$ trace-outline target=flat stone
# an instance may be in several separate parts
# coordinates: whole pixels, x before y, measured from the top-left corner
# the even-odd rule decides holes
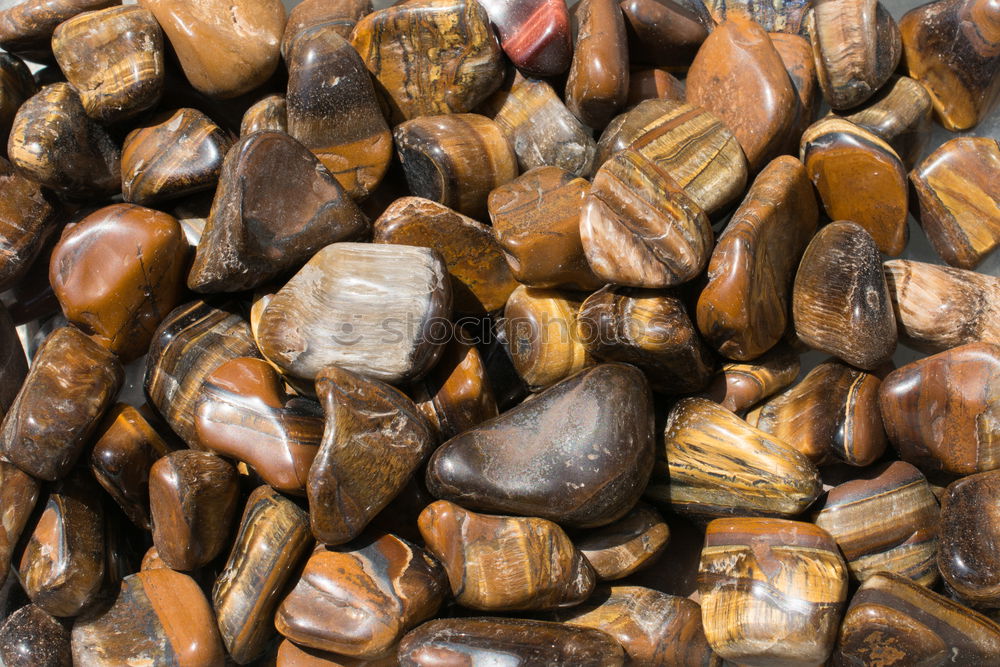
[[[585,125],[599,129],[604,127],[625,103],[628,89],[628,46],[623,15],[615,0],[583,0],[575,11],[578,29],[565,91],[566,105]]]

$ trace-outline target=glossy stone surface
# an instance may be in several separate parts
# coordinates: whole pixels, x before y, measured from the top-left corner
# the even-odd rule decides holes
[[[99,492],[94,482],[81,474],[67,479],[52,487],[42,511],[33,526],[28,527],[27,539],[16,565],[19,578],[25,591],[35,605],[50,614],[62,617],[75,616],[96,600],[105,576],[105,538],[104,519]]]
[[[5,7],[0,13],[0,46],[6,51],[17,54],[22,57],[45,61],[51,60],[51,38],[56,27],[65,21],[82,12],[100,9],[115,4],[115,0],[28,0]]]
[[[546,665],[550,667],[617,667],[624,664],[624,655],[621,645],[613,638],[602,631],[550,622],[504,618],[475,617],[467,618],[437,619],[424,624],[405,636],[399,647],[399,664],[403,667],[460,667],[470,664],[488,664],[500,661],[511,667],[529,667],[533,665]]]
[[[97,430],[89,460],[90,468],[95,478],[121,508],[132,522],[139,527],[147,530],[151,528],[149,508],[148,482],[150,469],[157,460],[170,452],[172,448],[149,423],[138,409],[123,403],[118,403],[109,412]]]
[[[792,83],[798,100],[797,115],[791,131],[786,137],[784,152],[793,153],[803,131],[813,122],[819,102],[818,85],[815,65],[809,40],[800,35],[780,32],[768,32],[771,42],[780,57]]]
[[[945,128],[954,131],[972,128],[985,117],[1000,96],[1000,34],[996,31],[996,7],[986,0],[945,0],[916,7],[903,16],[899,24],[909,75],[924,84],[930,94],[937,117]]]
[[[685,97],[684,82],[672,74],[665,68],[641,68],[631,67],[629,81],[629,88],[626,105],[633,106],[648,99],[667,99],[683,101]]]
[[[0,199],[0,289],[6,290],[19,282],[25,275],[60,221],[60,205],[53,194],[34,181],[18,172],[7,160],[0,158],[0,187],[5,195]]]
[[[309,471],[308,492],[312,532],[319,541],[329,545],[341,544],[358,537],[367,525],[400,491],[429,453],[434,443],[432,432],[412,401],[395,388],[331,365],[322,369],[316,378],[316,391],[325,413],[325,428],[322,443]]]
[[[378,658],[392,650],[405,632],[435,615],[443,599],[447,584],[441,566],[421,549],[390,533],[376,533],[342,547],[319,547],[311,555],[299,580],[282,602],[275,617],[275,625],[280,633],[300,645],[360,658]]]
[[[590,628],[608,633],[622,645],[626,653],[628,665],[645,665],[651,667],[667,667],[672,665],[716,667],[722,663],[707,644],[702,627],[701,611],[697,603],[685,598],[638,586],[613,586],[599,588],[585,604],[556,612],[557,619],[569,625]]]
[[[439,203],[418,197],[403,197],[392,203],[373,224],[373,242],[434,248],[441,253],[450,275],[454,311],[459,314],[481,315],[501,309],[517,285],[499,244],[495,241],[490,228]]]
[[[241,461],[252,467],[263,480],[280,492],[298,495],[305,495],[308,472],[319,448],[324,426],[319,406],[301,397],[290,397],[279,374],[271,365],[260,359],[242,357],[225,362],[205,378],[194,406],[197,443],[200,448]]]
[[[771,33],[789,34],[798,35],[806,32],[806,22],[812,2],[800,0],[769,0],[765,2],[754,2],[750,0],[705,0],[704,5],[711,22],[721,24],[734,16],[746,17],[754,21]]]
[[[447,269],[436,250],[408,246],[348,243],[335,243],[321,250],[271,299],[261,317],[257,338],[264,354],[288,373],[301,378],[314,379],[323,367],[334,363],[348,370],[390,383],[414,379],[424,375],[439,357],[442,343],[431,332],[432,324],[450,316],[452,299]]]
[[[72,632],[72,648],[74,664],[101,667],[116,667],[130,661],[151,664],[174,664],[189,667],[213,667],[224,663],[225,653],[210,604],[193,578],[167,568],[143,571],[125,578],[110,608],[76,622]]]
[[[988,471],[969,476],[956,481],[948,486],[941,503],[940,543],[938,554],[938,567],[946,584],[963,600],[974,606],[996,607],[1000,599],[1000,564],[995,546],[1000,540],[1000,471]]]
[[[500,85],[504,66],[503,53],[494,35],[486,12],[477,0],[417,0],[375,11],[359,20],[350,40],[377,81],[377,87],[386,93],[392,124],[419,116],[470,112]]]
[[[606,282],[636,287],[657,288],[671,287],[692,279],[701,272],[709,258],[713,239],[707,215],[672,176],[640,150],[633,147],[615,155],[599,169],[581,210],[580,235],[588,262],[595,273]]]
[[[555,76],[564,73],[570,65],[573,49],[569,12],[565,0],[534,0],[527,2],[520,0],[480,0],[490,19],[497,30],[501,47],[514,65],[526,74],[541,77]]]
[[[351,657],[340,654],[300,646],[285,638],[278,646],[274,659],[274,667],[398,667],[398,660],[393,650],[385,657],[372,660]],[[270,659],[270,653],[265,656]]]
[[[752,361],[723,364],[702,396],[718,403],[723,407],[735,413],[740,413],[789,386],[799,376],[800,364],[798,355],[788,347],[778,346],[766,354]]]
[[[465,608],[487,611],[542,610],[577,604],[587,598],[595,585],[596,575],[586,558],[576,548],[560,527],[548,520],[530,517],[493,516],[468,511],[449,501],[437,501],[422,510],[418,522],[421,534],[429,550],[444,566],[456,601]]]
[[[932,353],[974,342],[1000,343],[1000,278],[970,271],[909,260],[891,260],[883,263],[883,268],[895,312],[900,338],[909,346]]]
[[[828,216],[834,220],[849,220],[866,229],[874,239],[880,251],[893,257],[901,254],[907,242],[908,193],[905,169],[899,157],[890,145],[873,133],[841,118],[828,117],[814,123],[802,136],[799,154],[818,193]],[[870,206],[871,201],[879,201],[879,207]]]
[[[697,517],[711,517],[731,515],[795,516],[809,506],[822,490],[817,468],[792,446],[751,426],[721,406],[703,398],[686,398],[677,403],[668,415],[662,448],[658,451],[652,479],[646,491],[647,498],[669,505],[673,511]]]
[[[261,132],[241,139],[226,156],[210,213],[188,279],[188,287],[201,292],[238,291],[255,287],[299,266],[330,243],[357,239],[367,234],[369,227],[364,215],[347,196],[335,179],[303,145],[281,132]]]
[[[66,476],[75,465],[95,428],[105,412],[111,405],[123,379],[123,368],[116,357],[75,328],[65,325],[52,332],[35,354],[31,368],[15,400],[4,419],[0,436],[4,456],[24,471],[39,479],[53,481]]]
[[[577,30],[572,59],[565,90],[566,105],[586,126],[602,129],[624,105],[628,89],[628,46],[623,15],[615,0],[583,0],[575,11]]]
[[[29,604],[9,615],[0,629],[0,658],[7,667],[72,667],[73,663],[71,652],[69,632],[58,620],[35,605]]]
[[[889,573],[877,573],[867,580],[855,594],[844,617],[834,658],[840,664],[856,667],[872,664],[881,664],[891,667],[920,664],[945,664],[951,660],[957,664],[987,665],[1000,653],[1000,626],[978,613],[901,576]]]
[[[117,204],[97,210],[78,223],[65,229],[51,256],[49,280],[62,309],[68,320],[127,362],[145,353],[159,323],[181,300],[188,257],[188,246],[181,227],[173,217],[155,210],[127,204]]]
[[[597,146],[591,132],[566,106],[549,83],[516,75],[508,90],[505,85],[484,103],[481,111],[491,116],[507,137],[514,151],[522,172],[545,166],[558,167],[578,176],[589,175]]]
[[[265,485],[254,490],[248,498],[238,532],[226,565],[213,586],[212,600],[221,636],[229,654],[238,664],[245,664],[261,654],[274,634],[273,617],[285,587],[312,545],[307,513],[290,500]]]
[[[193,4],[176,0],[141,0],[140,5],[150,10],[161,26],[176,54],[186,78],[195,89],[209,97],[228,99],[250,91],[266,81],[274,72],[280,60],[279,48],[286,17],[283,4],[278,0],[252,0],[231,6],[226,0],[207,0]]]
[[[591,187],[586,180],[555,166],[541,166],[533,169],[491,192],[487,203],[493,233],[503,252],[514,279],[530,287],[562,287],[581,290],[593,289],[603,284],[587,263],[580,237],[580,208]]]
[[[192,301],[171,311],[156,331],[147,357],[144,384],[146,395],[174,432],[190,445],[197,442],[195,427],[195,406],[201,386],[207,375],[227,361],[240,357],[259,356],[249,325],[229,306],[217,308],[201,301]]]
[[[892,146],[908,168],[912,167],[920,157],[930,137],[932,104],[927,89],[920,83],[910,77],[894,75],[862,108],[838,112],[840,116],[879,136]]]
[[[795,331],[799,338],[812,348],[835,355],[848,363],[863,369],[873,369],[891,357],[896,345],[896,325],[888,289],[881,270],[881,256],[872,236],[860,226],[851,222],[839,221],[828,224],[816,234],[804,253],[795,277],[792,308]]]
[[[800,258],[817,227],[818,208],[805,168],[796,158],[782,156],[769,163],[758,176],[717,242],[708,266],[708,282],[698,298],[697,321],[699,330],[712,345],[728,358],[745,361],[757,358],[780,341],[787,328],[792,283]]]
[[[185,108],[161,114],[133,130],[126,136],[122,152],[122,194],[126,201],[142,204],[148,204],[181,197],[213,188],[218,180],[224,159],[232,144],[229,134],[203,113],[195,109]]]
[[[619,5],[625,18],[631,62],[667,67],[688,66],[699,47],[708,35],[708,31],[699,14],[687,4],[670,0],[620,0]]]
[[[595,357],[607,361],[618,361],[634,364],[645,373],[653,389],[666,394],[690,393],[704,388],[710,379],[714,362],[711,354],[700,338],[692,323],[682,300],[669,292],[607,286],[589,296],[583,303],[578,314],[578,325],[587,350]]]
[[[813,5],[812,18],[807,21],[820,85],[826,100],[832,109],[847,109],[863,103],[882,86],[896,68],[902,53],[900,31],[886,9],[874,0],[817,0]]]
[[[755,426],[791,445],[818,465],[840,461],[855,466],[866,466],[877,460],[885,450],[886,442],[879,405],[880,375],[858,370],[838,360],[830,359],[814,367],[798,384],[769,400],[755,413]]]
[[[0,459],[0,534],[0,581],[6,581],[10,566],[20,539],[31,518],[39,496],[40,485],[38,481],[8,461]]]
[[[794,87],[781,58],[764,29],[753,21],[738,15],[732,15],[712,32],[699,49],[685,80],[687,102],[714,113],[732,130],[746,156],[751,173],[758,171],[780,152],[796,119],[798,103]]]
[[[372,82],[364,63],[349,42],[328,24],[300,31],[289,44],[286,54],[289,71],[287,95],[287,115],[288,133],[314,153],[351,197],[364,198],[375,189],[385,174],[393,154],[392,136],[383,116]]]
[[[970,343],[905,365],[886,376],[880,391],[880,403],[886,433],[902,459],[912,463],[926,472],[944,472],[959,475],[967,475],[1000,467],[1000,425],[995,417],[1000,409],[1000,346],[989,343]]]
[[[825,531],[811,524],[778,519],[726,518],[715,520],[708,525],[698,578],[705,634],[713,650],[722,658],[747,665],[823,664],[833,649],[839,621],[847,596],[847,569],[834,541]]]
[[[108,123],[131,117],[157,104],[162,94],[165,74],[164,64],[163,33],[152,12],[134,5],[124,5],[78,15],[62,23],[55,30],[52,39],[52,50],[61,70],[79,94],[85,111],[91,118]]]
[[[575,540],[574,544],[594,569],[598,578],[604,581],[621,579],[656,562],[666,547],[669,539],[669,528],[661,515],[650,506],[640,502],[627,514],[617,521],[602,527],[591,529]]]
[[[55,83],[43,88],[20,107],[13,121],[7,148],[10,161],[27,176],[45,186],[71,197],[99,197],[112,195],[121,188],[120,150],[105,128],[86,116],[79,94],[67,83]]]
[[[435,201],[471,217],[482,217],[485,212],[488,195],[495,188],[508,182],[518,175],[517,158],[503,131],[497,123],[484,116],[476,114],[449,114],[412,119],[396,126],[393,132],[396,146],[410,190],[414,195]]]
[[[326,26],[345,39],[349,39],[352,31],[359,19],[372,12],[372,0],[305,0],[291,8],[285,28],[281,46],[283,55],[287,55],[290,44],[299,32],[322,25]]]
[[[542,517],[570,526],[591,527],[607,524],[624,515],[635,504],[649,476],[653,452],[652,404],[646,380],[636,368],[621,364],[603,364],[581,372],[553,386],[532,399],[473,429],[453,438],[435,451],[427,467],[427,482],[431,494],[478,510]]]
[[[216,557],[228,543],[229,530],[238,508],[238,474],[234,467],[213,453],[190,450],[178,450],[160,459],[151,467],[149,475],[149,490],[153,540],[160,557],[167,565],[176,570],[193,570],[206,564]]]
[[[935,496],[923,475],[913,465],[900,461],[878,467],[858,478],[839,484],[828,492],[826,500],[814,517],[814,523],[828,532],[837,543],[854,578],[863,582],[880,572],[891,572],[908,578],[924,586],[933,586],[938,577],[937,566],[939,509]]]
[[[986,137],[961,137],[946,141],[909,174],[919,202],[918,218],[924,231],[938,255],[950,265],[972,270],[1000,245],[1000,165],[1000,141]]]
[[[240,136],[245,137],[256,132],[265,130],[287,132],[287,101],[284,95],[278,94],[274,94],[266,96],[249,107],[241,120],[240,131]]]

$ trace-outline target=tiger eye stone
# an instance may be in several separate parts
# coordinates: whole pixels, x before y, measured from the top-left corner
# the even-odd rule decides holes
[[[195,4],[173,0],[141,0],[140,5],[151,11],[161,26],[176,54],[186,78],[197,91],[212,98],[229,99],[250,91],[263,83],[275,72],[280,60],[279,48],[286,17],[283,4],[277,0],[257,0],[231,5],[224,0],[206,0]]]
[[[959,137],[945,142],[926,158],[909,176],[917,195],[919,206],[919,220],[924,231],[938,255],[950,265],[965,269],[973,269],[1000,245],[1000,169],[1000,141],[986,137]]]
[[[751,0],[705,0],[704,5],[708,20],[706,24],[721,24],[735,16],[749,18],[771,33],[798,35],[806,33],[806,23],[812,3],[801,0],[769,0],[765,2],[755,2]],[[707,20],[703,15],[702,22]]]
[[[240,357],[259,356],[249,325],[229,305],[219,309],[200,300],[182,305],[170,312],[156,331],[147,357],[144,384],[146,395],[174,432],[189,445],[197,442],[195,426],[195,406],[201,386],[207,375],[227,361]]]
[[[14,554],[22,535],[34,511],[39,495],[40,486],[39,482],[10,462],[0,459],[0,520],[0,582],[6,581]],[[6,658],[2,654],[2,640],[0,640],[0,658]],[[0,629],[0,637],[4,631]]]
[[[833,655],[837,663],[854,667],[877,664],[892,667],[954,663],[972,665],[989,665],[1000,652],[1000,626],[984,616],[902,576],[882,571],[866,580],[852,598],[841,627],[837,649]]]
[[[557,619],[569,625],[590,628],[608,633],[620,643],[626,652],[628,665],[646,665],[650,667],[666,667],[673,665],[719,667],[722,661],[714,655],[705,638],[699,604],[689,599],[638,586],[612,586],[599,588],[585,604],[555,612]]]
[[[9,615],[0,629],[0,658],[7,667],[72,667],[73,663],[72,659],[69,632],[58,620],[35,605],[29,604]]]
[[[576,295],[558,291],[519,286],[511,295],[505,307],[501,327],[510,356],[517,373],[529,387],[544,388],[567,377],[591,364],[592,360],[587,351],[577,317],[581,303]]]
[[[309,471],[308,492],[312,532],[319,541],[329,545],[341,544],[357,538],[367,525],[401,490],[432,449],[433,435],[425,420],[411,400],[398,390],[379,381],[365,378],[335,366],[327,366],[316,377],[316,390],[325,414],[325,428],[322,443]]]
[[[193,578],[167,568],[143,571],[126,577],[122,582],[116,598],[108,609],[77,621],[72,630],[72,651],[75,664],[99,667],[115,667],[131,661],[148,664],[173,664],[191,667],[211,667],[224,664],[225,654],[211,606]]]
[[[908,168],[912,167],[920,157],[930,137],[932,104],[927,90],[920,82],[905,76],[894,75],[862,108],[842,111],[838,115],[879,136],[892,146]]]
[[[117,4],[116,0],[27,0],[8,5],[0,12],[0,46],[6,51],[27,58],[44,62],[51,61],[51,39],[54,31],[58,25],[80,13],[93,10],[97,10]]]
[[[685,83],[663,68],[637,68],[633,67],[630,71],[629,82],[629,90],[626,105],[630,107],[648,99],[666,99],[682,101],[685,99]]]
[[[10,161],[23,173],[40,184],[68,196],[81,198],[109,196],[119,191],[121,184],[120,149],[106,129],[87,116],[78,93],[67,83],[55,83],[43,88],[20,107],[13,121],[7,148]]]
[[[499,245],[495,240],[489,227],[433,201],[417,197],[403,197],[391,204],[373,224],[373,242],[434,248],[441,253],[450,274],[454,311],[460,314],[481,315],[501,309],[518,284],[510,270]]]
[[[624,105],[628,89],[628,47],[624,17],[615,0],[582,0],[579,8],[575,9],[578,29],[565,91],[566,105],[586,126],[602,129]]]
[[[529,3],[522,0],[484,0],[482,4],[497,31],[502,49],[514,65],[526,74],[541,77],[557,76],[565,72],[570,65],[573,49],[569,12],[565,0],[533,0]]]
[[[0,152],[5,151],[14,117],[21,104],[37,92],[37,85],[31,72],[25,63],[15,55],[4,52],[0,56],[0,147]]]
[[[698,335],[680,298],[668,292],[607,286],[589,296],[583,303],[578,314],[578,325],[588,352],[599,359],[634,364],[645,373],[655,391],[670,394],[687,393],[703,389],[709,381],[714,363],[711,354]]]
[[[708,525],[698,578],[705,634],[712,649],[722,658],[745,665],[802,665],[823,663],[833,650],[840,618],[846,601],[848,584],[847,569],[834,541],[824,530],[812,524],[779,519],[726,518],[714,520]]]
[[[263,98],[249,107],[241,120],[240,131],[240,137],[244,137],[259,131],[268,131],[287,132],[287,102],[285,96],[280,94],[272,94]]]
[[[723,407],[735,413],[741,413],[792,384],[799,375],[800,367],[799,357],[790,347],[778,346],[753,361],[723,364],[714,376],[708,388],[703,392],[702,396],[718,403]]]
[[[593,167],[594,173],[613,156],[627,148],[647,130],[657,125],[661,117],[683,103],[683,99],[658,99],[643,100],[634,107],[623,112],[614,117],[603,130],[600,135]]]
[[[800,157],[819,195],[828,216],[834,220],[849,220],[866,229],[874,239],[880,251],[893,257],[901,254],[907,242],[908,193],[905,169],[899,157],[890,145],[873,133],[844,119],[829,117],[816,122],[801,137]],[[871,201],[879,201],[879,207],[870,206]]]
[[[28,372],[28,365],[24,349],[15,324],[7,308],[0,303],[0,419],[1,421],[16,398],[19,391]]]
[[[708,267],[708,281],[697,302],[697,326],[708,341],[726,357],[743,361],[755,359],[779,342],[787,329],[789,304],[794,274],[806,246],[817,228],[818,208],[806,171],[801,162],[789,156],[782,156],[769,163],[758,176],[717,242]]]
[[[795,277],[792,308],[795,331],[798,337],[812,348],[835,355],[850,364],[863,369],[873,369],[891,357],[895,349],[897,333],[890,296],[881,268],[881,256],[873,238],[866,230],[852,222],[839,221],[828,224],[816,234],[804,253]]]
[[[839,110],[854,107],[866,101],[883,85],[896,68],[902,53],[900,31],[890,14],[875,0],[817,0],[813,5],[811,16],[807,21],[819,82],[825,98],[832,109]]]
[[[447,584],[441,565],[418,547],[392,534],[376,533],[353,543],[339,547],[318,547],[309,558],[296,585],[281,603],[274,620],[279,633],[300,645],[364,659],[379,658],[391,651],[406,632],[423,621],[434,616],[443,600]]]
[[[213,586],[212,601],[223,641],[230,656],[239,664],[246,664],[264,652],[267,643],[275,634],[273,619],[281,594],[312,545],[307,513],[290,500],[265,485],[254,490],[248,498],[238,532],[226,565]]]
[[[896,316],[900,337],[907,345],[930,353],[939,352],[971,342],[1000,343],[1000,278],[975,272],[908,260],[891,260],[883,263],[883,268]]]
[[[351,197],[364,198],[375,189],[385,174],[393,155],[392,135],[384,118],[370,77],[363,61],[348,41],[328,23],[299,32],[289,45],[286,56],[289,70],[287,101],[288,133],[314,153]]]
[[[275,667],[398,667],[399,662],[394,651],[390,651],[387,656],[372,660],[352,657],[297,645],[289,640],[285,639],[280,642],[277,648],[273,663]]]
[[[626,514],[635,505],[649,476],[653,456],[652,407],[647,381],[639,370],[625,364],[602,364],[575,374],[498,417],[451,439],[435,451],[427,466],[427,488],[436,497],[458,502],[472,509],[545,518],[571,527],[594,527],[607,524]]]
[[[804,130],[813,122],[818,104],[818,84],[815,65],[809,40],[800,35],[780,32],[769,32],[769,37],[774,48],[780,57],[798,98],[796,118],[784,144],[783,152],[794,154],[799,138]]]
[[[203,113],[195,109],[179,109],[158,115],[148,122],[131,131],[125,138],[122,154],[122,194],[126,201],[142,204],[149,204],[177,198],[214,188],[218,180],[225,156],[232,144],[229,134]]]
[[[822,489],[818,471],[814,464],[791,445],[751,426],[728,410],[706,399],[686,398],[677,403],[667,417],[663,445],[659,447],[651,481],[646,491],[646,497],[658,503],[668,504],[673,511],[698,518],[737,515],[793,516],[799,514],[814,501]]]
[[[151,528],[149,508],[148,482],[150,469],[157,460],[170,452],[172,448],[157,432],[137,409],[123,403],[118,403],[111,409],[98,429],[89,461],[91,471],[99,483],[118,504],[133,523],[146,530]]]
[[[257,337],[263,354],[288,374],[305,379],[314,379],[323,367],[333,364],[378,380],[395,383],[413,380],[423,376],[437,361],[446,337],[439,328],[450,315],[452,298],[447,269],[439,254],[434,249],[382,244],[334,243],[320,251],[270,300],[261,317]]]
[[[62,23],[55,29],[52,39],[52,50],[61,70],[80,95],[82,104],[88,116],[104,123],[116,122],[135,115],[157,104],[162,94],[165,74],[164,65],[163,33],[152,12],[134,5],[124,5],[78,15]]]
[[[814,523],[828,532],[836,541],[854,578],[863,582],[880,572],[890,572],[909,578],[924,586],[934,586],[938,577],[936,558],[938,549],[939,511],[936,497],[921,472],[908,463],[897,461],[885,466],[880,466],[859,478],[839,484],[829,491],[822,507],[814,516]]]
[[[987,0],[944,0],[915,7],[902,17],[899,25],[909,74],[927,88],[938,119],[947,130],[957,131],[969,129],[980,123],[995,105],[1000,93],[1000,33],[997,27],[996,6]]]
[[[277,491],[304,496],[309,468],[316,456],[323,433],[323,421],[319,406],[305,399],[289,397],[276,370],[264,360],[244,357],[229,360],[205,377],[195,404],[195,427],[198,445],[205,450],[236,459],[252,467],[257,474]]]
[[[794,87],[781,58],[764,29],[754,22],[739,15],[733,15],[714,29],[699,49],[685,80],[687,102],[714,113],[731,129],[744,152],[751,172],[756,172],[779,154],[796,119],[798,102]]]
[[[682,67],[690,64],[700,46],[709,34],[697,11],[685,3],[672,0],[620,0],[619,5],[624,15],[630,59],[634,63],[643,63],[663,67]]]
[[[680,184],[654,160],[633,147],[615,155],[598,170],[581,210],[580,235],[588,262],[595,273],[606,282],[636,287],[655,288],[671,287],[691,280],[701,272],[708,260],[713,242],[711,228],[707,215]]]
[[[791,445],[818,465],[838,460],[856,466],[866,466],[878,459],[885,450],[886,442],[879,405],[880,379],[878,375],[859,370],[832,358],[816,366],[796,385],[766,402],[758,411],[755,426]]]
[[[885,377],[880,392],[880,405],[886,433],[902,459],[914,464],[925,472],[942,472],[958,475],[967,475],[1000,467],[1000,424],[996,418],[1000,405],[1000,346],[990,343],[971,343],[904,365]]]
[[[59,617],[75,616],[96,600],[105,576],[105,540],[104,517],[99,493],[94,482],[81,474],[62,481],[52,489],[37,522],[31,527],[17,566],[20,580],[32,602],[48,613]]]
[[[174,570],[192,570],[207,564],[217,556],[228,543],[229,530],[236,513],[239,493],[237,470],[215,454],[191,450],[178,450],[158,460],[152,467],[149,474],[149,492],[153,539],[161,559]]]
[[[486,10],[476,0],[416,0],[376,11],[359,20],[351,36],[351,42],[386,95],[392,124],[421,116],[469,112],[490,95],[501,83],[504,66],[503,53],[492,30]]]
[[[131,361],[145,353],[161,319],[175,307],[181,299],[188,256],[188,247],[179,224],[173,217],[155,210],[127,204],[116,204],[96,211],[78,223],[66,228],[52,253],[49,275],[51,284],[67,319],[126,361]]]
[[[465,608],[487,611],[541,610],[573,605],[587,599],[595,584],[595,572],[559,526],[545,519],[528,517],[492,516],[468,511],[448,501],[437,501],[423,510],[418,520],[421,533],[430,552],[444,564],[455,600]]]
[[[518,175],[517,159],[506,136],[498,124],[484,116],[473,114],[450,114],[422,117],[404,122],[394,128],[394,138],[409,188],[414,195],[435,201],[471,217],[481,217],[485,214],[488,195],[493,189],[510,181]]]
[[[111,405],[123,380],[123,369],[116,356],[71,326],[64,326],[54,330],[36,352],[29,372],[1,427],[0,434],[4,457],[37,479],[53,481],[66,476],[75,465],[105,412]]]
[[[200,292],[239,291],[255,287],[299,266],[330,243],[361,238],[369,232],[368,221],[334,178],[303,145],[282,132],[260,132],[239,140],[225,157],[211,210],[199,243],[188,280],[188,287]]]
[[[291,43],[300,32],[325,24],[344,39],[349,39],[356,24],[362,17],[372,12],[372,0],[305,0],[291,8],[285,28],[281,46],[282,56],[287,56]]]
[[[669,539],[669,527],[660,514],[650,506],[640,502],[624,517],[608,525],[590,530],[574,540],[574,544],[594,569],[598,578],[603,581],[621,579],[656,562],[666,547]]]
[[[603,283],[593,272],[587,262],[580,236],[580,208],[591,187],[586,180],[555,166],[544,166],[536,168],[493,190],[487,200],[493,233],[503,252],[514,279],[529,287],[588,290],[598,287]]]
[[[967,476],[948,485],[941,504],[940,541],[938,553],[938,567],[946,584],[963,600],[975,606],[993,608],[1000,602],[1000,561],[995,546],[1000,540],[1000,471],[990,471]]]
[[[20,283],[28,272],[57,227],[62,218],[58,201],[52,193],[21,173],[7,160],[0,158],[0,187],[4,193],[0,200],[0,290],[6,290]]]
[[[481,112],[491,116],[507,137],[514,151],[522,171],[548,166],[562,168],[576,176],[584,176],[590,173],[596,149],[596,145],[591,132],[566,106],[548,82],[525,78],[517,74],[508,90],[505,86],[494,94],[480,107]]]

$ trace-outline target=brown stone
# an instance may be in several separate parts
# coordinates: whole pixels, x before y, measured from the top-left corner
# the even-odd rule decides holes
[[[0,186],[4,195],[0,199],[0,289],[5,290],[17,285],[27,273],[43,248],[52,235],[61,219],[60,206],[54,195],[34,181],[16,171],[9,161],[0,158]]]
[[[272,94],[266,96],[249,107],[241,120],[240,131],[240,136],[244,137],[259,131],[272,131],[287,132],[287,102],[285,96],[280,94]]]
[[[29,604],[9,615],[0,629],[0,659],[6,667],[73,667],[70,642],[70,635],[66,627],[55,618],[35,605]]]
[[[723,407],[737,414],[741,413],[793,383],[800,373],[800,357],[789,347],[779,345],[753,361],[723,364],[702,396],[719,403]]]
[[[22,535],[34,511],[39,495],[40,486],[39,482],[10,462],[0,459],[0,505],[3,509],[0,513],[0,581],[6,581],[15,552]],[[4,634],[0,629],[0,637]]]
[[[5,7],[0,13],[0,46],[6,51],[17,54],[25,58],[43,61],[50,61],[52,56],[50,48],[52,35],[58,25],[82,12],[101,9],[116,4],[116,0],[25,0]]]
[[[567,107],[586,125],[598,129],[603,128],[624,105],[628,89],[628,46],[623,15],[615,0],[583,0],[579,8],[575,9],[578,28],[565,94]]]
[[[1000,471],[993,470],[968,476],[954,482],[948,486],[941,503],[940,530],[940,542],[937,555],[938,567],[946,584],[963,600],[974,606],[995,608],[1000,600],[1000,562],[995,546],[1000,538]]]
[[[681,67],[688,66],[709,33],[697,10],[686,3],[669,0],[620,0],[619,5],[625,17],[630,58],[633,63],[644,63],[666,67]]]
[[[617,521],[602,527],[590,530],[574,540],[574,544],[594,569],[598,578],[603,581],[621,579],[655,563],[666,547],[669,539],[669,527],[660,514],[650,506],[640,502],[627,514]]]
[[[923,153],[931,132],[931,99],[926,88],[919,82],[906,76],[895,75],[861,108],[838,112],[839,115],[879,136],[892,146],[907,168],[912,168]]]

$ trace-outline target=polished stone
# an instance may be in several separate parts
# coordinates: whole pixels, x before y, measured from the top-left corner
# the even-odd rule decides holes
[[[290,45],[299,32],[322,25],[326,26],[345,39],[350,39],[351,32],[359,20],[372,12],[372,0],[304,0],[291,8],[285,28],[281,46],[282,54],[287,56]]]
[[[627,514],[613,523],[587,531],[572,541],[594,569],[598,578],[603,581],[622,579],[657,562],[667,546],[669,538],[669,527],[660,514],[652,507],[640,502]]]
[[[11,564],[23,534],[34,512],[39,497],[40,485],[38,481],[8,461],[0,459],[0,514],[0,585],[5,582],[11,569]]]
[[[624,105],[628,89],[628,47],[624,17],[615,0],[583,0],[575,11],[577,27],[572,59],[565,90],[566,105],[586,126],[602,129]]]
[[[37,85],[31,71],[21,59],[10,53],[4,52],[0,57],[0,147],[0,152],[5,151],[14,117],[21,104],[37,92]]]
[[[931,133],[931,99],[925,87],[917,81],[906,76],[894,75],[862,108],[841,111],[838,115],[879,136],[892,146],[907,168],[911,168],[922,155]]]
[[[666,67],[681,67],[690,65],[698,49],[709,33],[699,14],[687,2],[670,0],[620,0],[619,5],[624,15],[631,62]]]
[[[569,12],[565,0],[480,0],[497,32],[504,52],[517,68],[529,75],[541,77],[557,76],[564,73],[570,65],[573,49]]]
[[[61,207],[53,193],[19,172],[6,160],[0,157],[0,185],[3,195],[0,199],[0,290],[6,290],[21,282],[62,220]]]
[[[83,12],[97,10],[117,4],[117,0],[27,0],[5,6],[0,13],[0,45],[5,51],[19,55],[25,58],[46,62],[51,60],[51,38],[56,27],[65,21]]]
[[[799,356],[791,348],[779,345],[767,353],[749,362],[726,363],[717,371],[708,388],[701,395],[718,403],[723,407],[737,414],[741,413],[792,384],[799,375],[800,367]]]
[[[259,131],[273,131],[288,132],[287,115],[287,100],[283,94],[272,94],[264,97],[249,107],[244,114],[240,126],[240,136],[244,137]]]
[[[30,604],[9,615],[0,628],[0,659],[6,667],[72,667],[73,663],[71,652],[69,631],[58,620],[35,605]]]
[[[768,0],[764,2],[758,2],[754,0],[704,0],[704,5],[711,22],[721,24],[734,16],[749,18],[771,33],[799,35],[806,33],[806,22],[813,3],[807,0]],[[701,20],[706,21],[704,15]]]
[[[683,101],[686,95],[684,82],[664,68],[638,68],[634,67],[630,70],[629,83],[629,90],[626,102],[626,107],[632,107],[648,99],[665,99]]]
[[[772,43],[778,53],[791,80],[798,99],[797,116],[790,132],[786,137],[783,152],[794,154],[799,138],[804,130],[814,121],[820,98],[815,63],[813,58],[812,47],[808,39],[800,35],[781,32],[768,32]]]

